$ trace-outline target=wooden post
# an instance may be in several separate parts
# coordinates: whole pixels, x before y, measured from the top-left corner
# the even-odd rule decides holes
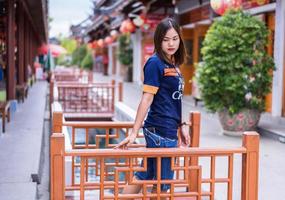
[[[53,133],[51,137],[50,144],[50,160],[51,166],[50,164],[51,176],[51,186],[50,184],[51,190],[51,200],[64,200],[65,198],[65,163],[64,152],[65,150],[64,143],[65,145],[64,136],[62,133]]]
[[[242,142],[243,146],[247,149],[246,153],[242,155],[242,192],[241,197],[242,195],[242,200],[258,200],[258,185],[259,163],[259,134],[255,132],[245,132],[243,135]]]
[[[190,147],[199,147],[200,139],[200,126],[201,114],[198,112],[190,112],[190,114],[189,116],[191,125],[190,128],[191,140]],[[190,182],[189,188],[191,192],[198,192],[199,188],[200,187],[198,182],[199,180],[199,170],[191,170],[189,174],[189,178]],[[198,157],[193,157],[193,155],[190,159],[190,166],[198,166]]]
[[[123,84],[124,83],[120,82],[118,84],[118,89],[119,93],[118,97],[118,101],[122,102],[123,100]]]
[[[63,115],[63,113],[61,112],[53,111],[52,116],[52,133],[61,133],[62,131]]]
[[[112,107],[112,111],[114,114],[115,106],[115,94],[116,94],[115,90],[116,92],[115,88],[115,84],[116,84],[115,80],[112,80],[111,82],[112,86],[111,90],[112,88],[112,104],[111,109]]]
[[[50,92],[49,97],[49,105],[50,117],[51,120],[52,116],[52,105],[54,101],[54,81],[51,77],[50,81],[50,85],[49,88],[50,86],[49,90],[50,88],[49,94]]]
[[[54,81],[51,77],[50,82],[50,89],[49,87],[50,91],[50,97],[49,102],[50,100],[50,105],[53,103],[54,99]]]
[[[200,112],[190,112],[189,116],[190,120],[189,118],[191,124],[192,124],[190,128],[191,134],[191,142],[190,146],[193,147],[199,147],[200,139],[200,126],[201,116]]]

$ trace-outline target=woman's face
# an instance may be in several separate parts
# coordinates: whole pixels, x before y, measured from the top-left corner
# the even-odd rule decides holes
[[[166,34],[163,39],[162,44],[162,49],[163,51],[169,59],[170,59],[172,55],[174,55],[177,50],[178,50],[180,42],[180,39],[178,34],[173,27],[166,32]]]

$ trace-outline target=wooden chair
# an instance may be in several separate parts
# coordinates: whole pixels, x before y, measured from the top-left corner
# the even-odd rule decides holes
[[[19,103],[21,101],[24,102],[24,99],[27,98],[28,92],[28,85],[24,83],[25,84],[17,85],[16,88],[16,96]]]

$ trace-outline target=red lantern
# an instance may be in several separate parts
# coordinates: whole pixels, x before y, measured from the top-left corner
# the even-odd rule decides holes
[[[127,31],[133,33],[134,32],[136,28],[134,24],[129,20],[128,20],[126,25],[126,29],[129,30]]]
[[[105,43],[107,44],[111,44],[113,42],[113,38],[111,36],[107,36],[104,40]]]
[[[96,40],[92,42],[92,49],[96,49],[98,46],[98,44]]]
[[[104,40],[103,39],[99,39],[97,42],[97,45],[102,48],[103,46],[104,48]]]
[[[127,33],[128,31],[126,27],[127,23],[127,22],[128,21],[124,20],[121,25],[120,28],[120,32],[123,33]]]
[[[124,33],[133,32],[134,32],[136,27],[135,26],[129,19],[128,20],[124,20],[121,25],[120,28],[120,32]]]
[[[238,9],[242,7],[242,0],[232,0],[231,4],[231,8],[236,9]]]
[[[242,0],[211,0],[211,2],[210,3],[212,8],[217,14],[222,15],[229,9],[236,9],[241,8],[242,2]]]

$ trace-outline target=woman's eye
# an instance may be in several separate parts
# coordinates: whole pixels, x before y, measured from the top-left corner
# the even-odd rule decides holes
[[[177,38],[172,39],[175,41],[179,39]]]
[[[164,42],[170,41],[167,39],[163,39]]]

